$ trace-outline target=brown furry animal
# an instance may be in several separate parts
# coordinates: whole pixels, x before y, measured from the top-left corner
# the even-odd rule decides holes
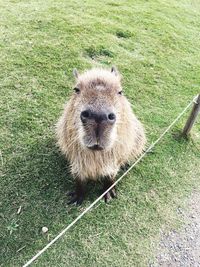
[[[82,204],[84,193],[84,184],[89,179],[96,180],[101,179],[104,184],[104,190],[108,189],[115,179],[115,177],[121,166],[125,165],[129,161],[139,156],[144,148],[146,140],[143,127],[133,113],[130,104],[127,99],[122,93],[120,76],[116,68],[112,67],[111,71],[103,69],[93,69],[79,75],[76,70],[74,72],[76,79],[75,91],[66,105],[64,111],[57,124],[56,129],[58,144],[61,150],[70,162],[71,167],[71,171],[76,181],[76,188],[75,192],[71,193],[71,203]],[[105,195],[106,202],[112,197],[117,196],[114,188]]]

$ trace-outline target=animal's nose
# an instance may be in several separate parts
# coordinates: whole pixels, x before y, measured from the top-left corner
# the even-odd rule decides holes
[[[96,112],[92,111],[89,109],[82,111],[80,117],[82,122],[85,123],[89,121],[90,120],[94,120],[96,123],[107,122],[111,124],[114,124],[116,120],[116,115],[112,112]]]
[[[90,110],[89,109],[87,110],[82,111],[80,117],[82,122],[85,123],[90,119],[92,118],[92,114]]]

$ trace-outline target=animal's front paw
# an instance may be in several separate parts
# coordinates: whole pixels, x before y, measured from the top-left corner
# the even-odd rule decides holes
[[[123,171],[127,171],[130,167],[131,165],[128,163],[126,163],[119,168]]]
[[[68,202],[69,206],[71,204],[76,204],[76,206],[77,206],[81,205],[84,199],[84,196],[80,194],[77,194],[77,192],[70,192],[67,194],[70,198],[70,200]]]
[[[112,198],[116,198],[117,196],[117,194],[115,188],[112,188],[111,190],[104,195],[104,199],[107,204]]]

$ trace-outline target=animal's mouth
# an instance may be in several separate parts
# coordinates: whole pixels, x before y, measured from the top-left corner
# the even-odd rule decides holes
[[[104,148],[101,146],[97,144],[96,145],[90,146],[88,148],[95,151],[103,150]]]

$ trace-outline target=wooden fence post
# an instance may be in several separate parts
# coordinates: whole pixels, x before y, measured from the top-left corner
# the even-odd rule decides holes
[[[194,103],[194,105],[190,115],[185,125],[182,133],[184,136],[188,136],[189,133],[191,129],[194,124],[198,114],[200,111],[200,94],[199,94],[196,99]]]

